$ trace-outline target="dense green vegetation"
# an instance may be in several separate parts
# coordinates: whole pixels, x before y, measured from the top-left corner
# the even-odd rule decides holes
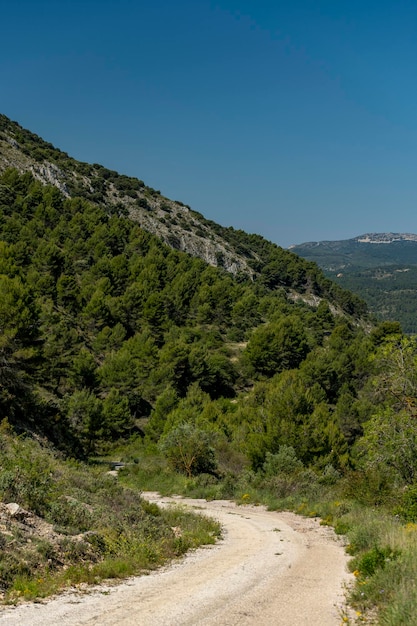
[[[194,212],[202,222],[206,224],[226,241],[240,254],[247,258],[249,264],[259,281],[270,289],[289,288],[301,293],[308,292],[329,300],[347,313],[357,316],[365,316],[367,312],[366,302],[354,294],[342,288],[333,280],[327,278],[314,261],[305,260],[295,254],[276,245],[255,234],[248,234],[241,230],[236,230],[231,227],[226,228],[206,219],[198,213]]]
[[[150,427],[156,439],[166,430],[166,407],[161,421],[159,405],[167,398],[181,415],[186,411],[180,405],[192,402],[197,406],[223,398],[231,398],[258,379],[295,368],[322,346],[324,338],[337,324],[324,300],[315,312],[309,306],[288,301],[286,293],[259,282],[235,281],[229,275],[162,244],[132,222],[78,198],[64,200],[57,189],[43,186],[28,174],[20,175],[10,170],[0,178],[1,230],[0,286],[2,295],[0,313],[2,328],[2,411],[14,425],[27,424],[75,453],[87,455],[97,451],[101,444],[138,431],[138,419],[151,416]],[[349,338],[357,333],[345,319],[337,332]],[[220,401],[218,422],[233,420]],[[319,401],[338,399],[336,389]],[[335,387],[341,385],[335,372]]]
[[[91,528],[98,541],[81,549],[77,567],[91,561],[110,576],[109,555],[124,563],[125,574],[147,566],[138,556],[145,543],[169,536],[165,521],[152,522],[157,511],[146,509],[136,490],[154,488],[266,503],[320,515],[350,537],[359,582],[369,590],[379,577],[394,573],[406,601],[394,587],[382,598],[358,593],[353,600],[364,610],[380,606],[386,624],[404,624],[409,598],[399,570],[412,560],[414,535],[405,525],[417,522],[417,431],[414,424],[417,404],[417,342],[404,336],[398,323],[390,322],[371,328],[362,302],[326,279],[317,267],[257,237],[228,229],[226,235],[250,255],[256,277],[233,276],[167,246],[122,215],[83,198],[64,198],[56,188],[41,185],[29,175],[8,169],[0,178],[0,414],[20,436],[18,440],[5,423],[1,436],[0,498],[28,508],[71,536]],[[58,556],[32,560],[33,567],[25,569],[26,551],[12,557],[5,543],[1,551],[0,574],[15,557],[15,572],[3,585],[15,590],[28,588],[30,576],[59,571],[60,553],[56,546],[39,549]],[[117,456],[132,464],[123,471],[121,484],[82,463],[97,456]],[[119,534],[111,542],[101,520],[108,518]],[[138,534],[126,538],[129,509]],[[103,505],[106,495],[120,518],[113,519]],[[169,548],[167,556],[194,543],[190,542]],[[376,519],[387,524],[380,533],[372,530]],[[362,520],[373,508],[373,524]],[[399,534],[385,530],[394,524]]]
[[[398,320],[406,334],[417,334],[417,266],[392,265],[374,269],[351,268],[340,277],[334,276],[328,271],[328,275],[346,289],[351,289],[366,301],[370,309],[375,315],[378,320]]]

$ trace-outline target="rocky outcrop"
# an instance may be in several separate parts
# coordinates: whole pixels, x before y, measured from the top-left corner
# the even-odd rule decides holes
[[[70,197],[70,194],[67,185],[65,181],[67,177],[63,170],[61,170],[56,164],[45,162],[41,164],[32,164],[30,170],[35,178],[44,184],[48,184],[56,186],[62,193],[65,197]]]

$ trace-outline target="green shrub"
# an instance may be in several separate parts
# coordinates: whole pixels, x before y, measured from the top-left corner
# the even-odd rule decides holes
[[[322,484],[329,485],[333,485],[337,484],[341,477],[340,472],[333,467],[334,466],[330,464],[325,466],[322,475],[318,481]]]
[[[53,495],[54,487],[52,477],[52,467],[48,455],[43,453],[37,444],[28,440],[16,440],[16,442],[3,452],[2,461],[2,470],[0,474],[0,499],[7,502],[17,502],[20,506],[40,515],[44,514],[48,507]]]
[[[296,453],[293,447],[284,444],[279,447],[279,451],[274,454],[267,452],[264,464],[263,465],[263,470],[266,476],[271,477],[282,473],[289,475],[303,468],[302,462],[297,458]]]
[[[189,477],[204,473],[214,473],[217,467],[213,445],[213,434],[199,428],[190,422],[181,424],[169,432],[162,442],[161,447],[173,469],[185,474]]]
[[[335,533],[339,535],[346,535],[350,529],[350,525],[346,520],[342,519],[337,519],[335,522],[334,527]]]
[[[399,551],[393,551],[390,547],[380,548],[376,546],[370,550],[353,560],[351,567],[359,571],[362,576],[369,577],[373,576],[378,569],[383,569],[387,563],[399,557]]]
[[[407,488],[404,493],[401,500],[400,506],[396,509],[396,513],[406,522],[417,522],[417,485],[412,485]]]
[[[59,528],[64,528],[73,535],[90,529],[94,521],[94,517],[88,506],[79,502],[73,498],[66,497],[62,497],[52,503],[48,512],[47,519]]]

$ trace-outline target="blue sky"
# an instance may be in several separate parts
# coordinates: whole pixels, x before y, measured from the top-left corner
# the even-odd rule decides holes
[[[0,111],[79,160],[97,163],[141,179],[170,198],[180,200],[219,223],[263,235],[282,246],[315,240],[343,239],[368,232],[417,232],[417,2],[409,0],[299,0],[285,1],[219,0],[118,0],[17,0],[3,3],[0,48]]]

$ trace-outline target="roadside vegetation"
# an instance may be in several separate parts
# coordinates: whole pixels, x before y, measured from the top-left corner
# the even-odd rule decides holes
[[[90,466],[74,461],[66,461],[47,446],[27,437],[17,437],[8,424],[4,421],[1,426],[0,439],[1,454],[0,495],[0,581],[1,598],[8,603],[48,596],[67,587],[99,583],[106,579],[118,579],[152,570],[200,545],[214,543],[220,532],[219,525],[211,519],[187,512],[179,507],[163,510],[143,499],[138,489],[133,490],[124,486],[101,465]]]

